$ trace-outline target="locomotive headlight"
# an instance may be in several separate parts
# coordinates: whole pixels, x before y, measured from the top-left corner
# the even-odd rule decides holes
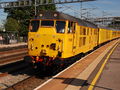
[[[44,15],[42,14],[38,15],[41,17]]]
[[[56,12],[54,15],[54,17],[57,17],[58,16]]]

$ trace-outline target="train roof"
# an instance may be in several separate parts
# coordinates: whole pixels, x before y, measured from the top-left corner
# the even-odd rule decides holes
[[[120,30],[108,27],[100,26],[98,26],[99,28],[104,29],[115,31],[120,31]]]
[[[38,15],[36,15],[34,19],[53,19],[66,20],[77,22],[78,22],[79,25],[90,27],[94,28],[98,28],[97,25],[96,25],[91,22],[80,19],[67,14],[61,13],[63,12],[53,11],[40,11]]]

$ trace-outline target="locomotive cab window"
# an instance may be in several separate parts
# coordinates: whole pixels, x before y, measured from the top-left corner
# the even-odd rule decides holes
[[[54,26],[54,21],[41,21],[41,26]]]
[[[40,21],[31,21],[30,30],[32,32],[37,32],[38,30]]]
[[[56,21],[56,26],[55,24],[57,32],[58,33],[65,33],[65,28],[66,24],[65,21]]]

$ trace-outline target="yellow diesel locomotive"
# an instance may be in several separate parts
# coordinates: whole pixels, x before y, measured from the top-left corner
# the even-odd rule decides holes
[[[42,11],[38,14],[40,15],[35,16],[35,18],[30,21],[29,31],[28,36],[28,52],[31,60],[30,61],[35,65],[40,66],[38,65],[43,65],[47,66],[55,64],[63,65],[63,64],[68,62],[72,60],[69,58],[82,54],[94,49],[94,48],[103,43],[111,40],[120,37],[120,31],[110,30],[104,28],[100,28],[96,25],[90,22],[76,18],[72,16],[60,12],[54,11]]]

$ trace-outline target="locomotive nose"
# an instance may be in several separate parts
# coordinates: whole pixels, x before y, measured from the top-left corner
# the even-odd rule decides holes
[[[41,45],[40,52],[40,56],[47,56],[56,57],[58,52],[57,49],[57,44],[55,43],[49,43],[51,42],[53,41],[48,40],[51,41],[49,42],[48,42],[47,38],[45,43],[45,41],[44,39],[44,44]]]
[[[42,47],[40,52],[40,56],[44,56],[49,55],[56,51],[57,50],[56,47],[56,43],[52,43],[49,45],[41,45],[41,47]],[[52,52],[51,53],[51,51],[52,51]]]
[[[34,39],[32,38],[29,39],[30,41],[29,45],[30,49],[29,48],[30,52],[29,50],[29,55],[36,56],[43,56],[54,57],[58,57],[58,53],[63,51],[62,50],[63,46],[62,48],[63,43],[62,41],[63,37],[61,37],[62,35],[60,34],[59,36],[56,32],[56,31],[55,27],[51,27],[43,26],[45,27],[41,27],[38,29],[38,33],[37,31],[35,35],[34,33],[34,36],[30,35],[33,37],[34,37]]]

